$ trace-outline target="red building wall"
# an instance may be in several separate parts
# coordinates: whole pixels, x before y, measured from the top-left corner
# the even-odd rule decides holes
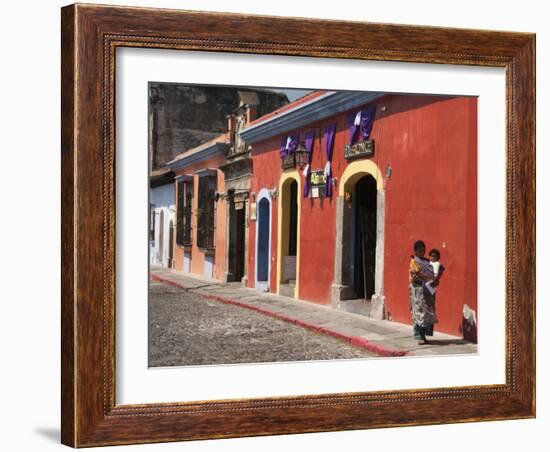
[[[477,99],[464,97],[450,98],[427,96],[394,96],[377,100],[378,110],[372,133],[375,144],[374,161],[384,176],[385,204],[384,292],[388,315],[393,321],[411,323],[408,307],[408,265],[414,240],[425,240],[428,249],[437,248],[441,251],[441,260],[447,270],[437,294],[437,313],[440,320],[435,329],[460,336],[464,303],[477,312]],[[334,276],[337,185],[331,198],[301,198],[300,257],[299,298],[328,305]],[[262,188],[277,188],[282,174],[279,155],[281,135],[253,145],[252,157],[253,163],[252,192],[258,193]],[[317,129],[312,165],[314,171],[325,167],[324,139],[320,139],[325,126],[337,122],[337,127],[332,164],[333,173],[338,182],[348,163],[344,158],[343,150],[348,141],[347,112],[286,134]],[[277,200],[272,200],[271,291],[275,291],[277,260]],[[254,288],[255,222],[250,222],[250,237],[248,254],[249,286]],[[389,164],[392,170],[391,178],[386,178],[385,172]]]
[[[421,97],[393,97],[384,119],[377,124],[379,167],[383,171],[390,163],[393,173],[385,185],[386,200],[385,221],[385,291],[388,312],[392,320],[409,323],[407,280],[407,265],[414,241],[421,239],[425,241],[428,249],[437,248],[441,251],[441,261],[447,269],[437,295],[438,330],[458,335],[462,333],[462,310],[465,303],[477,312],[477,100],[473,98],[458,98],[435,101]]]

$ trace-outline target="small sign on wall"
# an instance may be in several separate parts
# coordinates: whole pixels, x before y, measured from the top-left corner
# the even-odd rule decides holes
[[[312,187],[311,190],[311,198],[317,198],[324,197],[324,186],[323,188],[317,187]]]
[[[310,178],[311,190],[310,188],[311,198],[319,198],[324,197],[325,192],[326,178],[324,170],[316,170],[311,172]]]
[[[374,141],[371,139],[359,142],[350,145],[346,145],[344,149],[344,156],[346,160],[353,160],[361,158],[371,157],[374,152]]]

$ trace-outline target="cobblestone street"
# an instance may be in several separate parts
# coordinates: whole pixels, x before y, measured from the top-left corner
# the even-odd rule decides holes
[[[250,362],[262,362],[345,358],[464,354],[477,353],[477,345],[461,338],[435,331],[428,344],[421,345],[413,338],[411,326],[386,320],[376,320],[369,317],[283,296],[267,293],[244,287],[239,283],[224,283],[168,269],[151,268],[150,322],[150,365],[181,365],[183,351],[193,356],[193,363]],[[230,358],[211,362],[212,346],[217,353],[221,347]],[[197,358],[204,349],[206,357],[204,361]]]
[[[340,359],[345,358],[363,358],[376,356],[367,350],[355,347],[337,339],[246,309],[212,300],[192,290],[186,290],[151,280],[149,304],[149,367],[168,366],[216,364]]]

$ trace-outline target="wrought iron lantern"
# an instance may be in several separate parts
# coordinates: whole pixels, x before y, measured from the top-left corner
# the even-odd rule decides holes
[[[296,165],[300,167],[301,169],[305,167],[308,163],[308,160],[309,152],[305,147],[303,143],[301,142],[295,151],[295,161]]]

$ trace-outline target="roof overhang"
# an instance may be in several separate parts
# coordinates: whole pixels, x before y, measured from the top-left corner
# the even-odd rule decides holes
[[[223,142],[216,142],[204,147],[199,149],[195,152],[177,158],[167,163],[171,170],[175,170],[207,159],[217,155],[222,155],[226,153],[228,145]]]
[[[167,168],[164,170],[158,171],[158,170],[150,174],[149,181],[150,188],[153,188],[173,183],[174,179],[174,173]]]
[[[249,144],[253,144],[272,137],[307,125],[312,123],[361,106],[369,103],[388,94],[384,92],[333,91],[330,91],[325,94],[288,110],[278,115],[273,116],[260,123],[254,124],[247,128],[240,131],[240,136]]]
[[[217,170],[214,168],[206,168],[196,171],[195,173],[199,178],[209,176],[216,176],[217,174]]]

